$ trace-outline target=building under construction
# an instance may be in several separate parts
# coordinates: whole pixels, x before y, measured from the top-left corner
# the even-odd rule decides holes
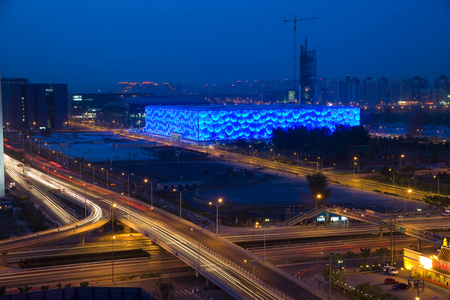
[[[300,93],[301,99],[300,104],[305,105],[312,105],[316,104],[316,51],[315,46],[312,50],[308,50],[308,41],[306,36],[305,38],[305,45],[301,46],[300,57]]]

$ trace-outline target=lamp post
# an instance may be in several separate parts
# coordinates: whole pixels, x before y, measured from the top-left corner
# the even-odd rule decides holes
[[[355,155],[353,163],[353,171],[355,177],[356,174],[355,167],[357,164],[357,158]]]
[[[255,297],[255,267],[256,263],[262,259],[264,259],[264,255],[263,257],[261,257],[255,261],[253,262],[247,261],[249,260],[244,260],[245,263],[250,263],[252,265],[253,283],[253,299],[257,299]]]
[[[409,199],[412,192],[412,189],[408,189],[407,191],[408,195],[408,197]],[[405,194],[404,205],[404,211],[406,214],[406,196]]]
[[[331,285],[332,279],[332,259],[333,255],[337,254],[340,252],[338,251],[334,253],[330,253],[329,271],[329,297],[331,300],[331,289],[332,283]],[[322,251],[321,252],[322,254],[326,254]]]
[[[153,189],[152,187],[153,183],[157,181],[158,180],[149,181],[146,179],[144,179],[145,184],[146,183],[150,182],[150,194],[151,206],[153,206]]]
[[[111,214],[110,212],[111,218],[111,223],[112,229],[111,228],[112,241],[112,281],[115,286],[114,279],[114,242],[115,238],[114,231],[114,208],[118,207],[117,206],[115,203],[111,205],[110,210],[111,208]]]
[[[394,176],[395,172],[393,168],[392,170],[390,167],[389,171],[392,171],[392,185],[395,185]]]
[[[198,239],[198,244],[197,259],[198,257],[197,266],[199,270],[200,268],[200,257],[199,253],[200,247],[200,234],[203,230],[207,228],[209,226],[206,226],[201,229],[197,231]],[[195,231],[193,230],[195,229],[191,228],[192,231]],[[198,270],[197,272],[197,278],[198,276]]]
[[[405,157],[404,153],[403,155],[402,153],[399,158],[399,167],[401,167],[402,163],[401,161],[403,160],[401,159]]]
[[[168,205],[164,205],[164,206],[158,209],[158,238],[157,238],[159,241],[160,233],[160,210],[166,207]]]
[[[38,141],[38,155],[40,155],[40,140],[35,139],[35,141]]]
[[[181,220],[182,216],[182,193],[186,192],[188,190],[181,190],[173,189],[174,192],[179,192],[179,217]]]
[[[96,165],[92,164],[92,170],[93,168],[92,176],[93,180],[92,184],[95,184],[95,166]],[[91,166],[91,164],[88,164],[88,166]]]
[[[219,198],[216,203],[210,202],[209,201],[209,205],[213,205],[213,203],[216,207],[216,236],[218,236],[218,215],[219,217],[218,212],[218,208],[219,206],[222,202],[223,201],[222,198]]]
[[[134,175],[134,173],[128,174],[122,173],[123,176],[127,176],[128,195],[127,200],[127,218],[129,222],[129,200],[130,194],[129,183],[129,179],[131,175]]]
[[[84,184],[85,188],[85,195],[84,199],[85,197],[84,201],[85,199],[84,203],[85,217],[86,218],[87,216],[87,208],[86,204],[87,200],[87,189],[88,185],[86,184]],[[91,186],[90,184],[89,187]]]
[[[253,241],[252,246],[254,249],[255,234],[255,228],[258,228],[259,226],[259,222],[255,222],[255,226],[253,228]],[[253,251],[254,253],[254,250]]]
[[[440,189],[439,180],[439,176],[434,175],[433,178],[436,178],[438,183],[438,191],[437,189],[438,192],[438,196],[440,193]]]
[[[317,213],[318,206],[318,202],[322,197],[322,196],[320,193],[316,195],[315,200],[315,210]],[[317,222],[317,217],[315,217],[314,222],[315,228],[316,230]]]

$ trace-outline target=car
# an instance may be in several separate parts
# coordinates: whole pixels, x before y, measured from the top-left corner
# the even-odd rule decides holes
[[[392,278],[386,278],[384,281],[385,284],[387,285],[396,284],[400,282]]]
[[[409,287],[409,285],[405,283],[398,283],[394,285],[393,288],[395,290],[408,289]]]
[[[397,268],[387,265],[383,267],[383,270],[386,274],[391,275],[393,276],[398,275],[398,270],[395,269]]]

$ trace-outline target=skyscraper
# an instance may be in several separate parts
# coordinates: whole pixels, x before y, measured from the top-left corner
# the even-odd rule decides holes
[[[300,104],[305,105],[312,105],[316,104],[316,51],[314,47],[313,50],[308,50],[308,41],[306,36],[305,38],[305,45],[301,46],[300,57]]]

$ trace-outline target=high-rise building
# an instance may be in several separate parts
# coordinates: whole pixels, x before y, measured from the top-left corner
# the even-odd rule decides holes
[[[411,79],[409,78],[402,78],[401,83],[401,101],[411,101]]]
[[[361,83],[359,79],[355,77],[353,77],[350,81],[349,76],[347,76],[347,101],[350,102],[358,102],[360,99]]]
[[[3,123],[9,130],[30,131],[37,131],[41,129],[62,130],[67,126],[68,118],[67,84],[30,84],[27,79],[12,79],[4,78],[1,82],[2,87],[3,109]]]
[[[338,102],[341,103],[348,103],[347,100],[347,82],[342,80],[338,82]]]
[[[424,97],[423,92],[424,94],[424,90],[428,88],[428,80],[419,76],[416,76],[412,78],[411,83],[411,100],[413,101],[422,102]]]
[[[316,90],[318,91],[317,96],[316,102],[320,105],[326,105],[329,103],[335,102],[338,96],[337,97],[338,92],[337,91],[338,87],[337,83],[334,79],[330,78],[319,78],[317,81],[317,86]]]
[[[390,103],[396,103],[401,100],[402,92],[401,94],[402,84],[401,80],[393,80],[391,81],[390,90]]]
[[[305,37],[305,45],[301,46],[300,57],[300,104],[305,105],[311,105],[316,104],[316,49],[308,50],[308,44],[307,37]]]
[[[389,103],[389,97],[390,99],[389,81],[386,77],[382,77],[377,80],[377,93],[376,91],[377,97],[377,102]]]
[[[450,94],[450,79],[444,75],[441,75],[436,79],[434,84],[435,92],[434,102],[437,103],[443,101],[447,102],[449,98],[448,98]]]
[[[372,104],[372,105],[377,103],[377,84],[376,80],[370,77],[366,78],[367,79],[362,80],[362,97],[364,100],[366,104]]]

